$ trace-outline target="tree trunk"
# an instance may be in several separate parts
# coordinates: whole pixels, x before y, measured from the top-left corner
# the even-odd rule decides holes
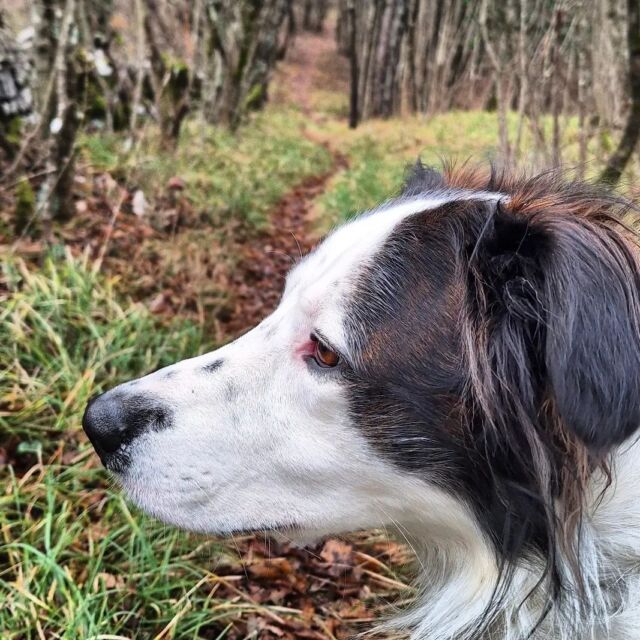
[[[304,30],[318,33],[322,32],[329,6],[328,0],[303,0],[302,5],[302,16],[301,25]]]
[[[209,121],[227,123],[233,128],[238,126],[246,112],[263,107],[268,97],[268,88],[274,66],[281,55],[291,13],[291,0],[207,0],[207,11],[210,33],[208,44],[209,67],[206,74],[205,99],[205,115]]]
[[[32,111],[32,100],[30,84],[30,71],[27,58],[16,43],[14,36],[4,22],[2,11],[0,9],[0,146],[9,160],[13,159],[19,146],[22,126],[22,116],[27,115]]]
[[[356,23],[355,8],[352,1],[347,10],[349,42],[350,80],[350,98],[349,121],[349,127],[353,129],[357,127],[359,121],[358,106],[358,95],[359,75],[357,51]]]
[[[618,147],[609,159],[606,167],[600,177],[600,181],[613,185],[618,183],[640,139],[640,3],[636,0],[627,0],[628,21],[628,31],[627,40],[629,55],[629,79],[631,103],[626,123]]]

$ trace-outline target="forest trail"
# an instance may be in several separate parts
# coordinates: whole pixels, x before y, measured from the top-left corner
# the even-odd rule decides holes
[[[269,212],[267,229],[246,238],[239,248],[241,256],[231,277],[231,289],[234,293],[233,307],[228,320],[222,323],[222,330],[232,337],[255,325],[277,307],[287,272],[310,251],[318,240],[313,218],[313,206],[315,201],[325,190],[328,183],[335,174],[347,166],[347,158],[329,138],[320,138],[305,127],[302,132],[305,137],[324,146],[331,155],[332,161],[330,170],[308,177],[281,198]],[[299,32],[287,51],[287,56],[276,72],[272,100],[277,104],[293,104],[312,122],[320,124],[330,116],[317,108],[313,95],[319,90],[346,91],[347,81],[347,60],[338,54],[333,33],[334,26],[329,23],[321,33]]]
[[[221,573],[237,577],[244,575],[239,585],[255,605],[285,605],[291,612],[299,610],[300,615],[291,617],[256,616],[250,619],[246,629],[241,624],[229,633],[229,639],[239,637],[253,625],[260,638],[335,640],[351,637],[368,626],[386,600],[399,593],[405,595],[409,589],[402,574],[408,560],[407,547],[387,539],[384,534],[362,532],[346,540],[328,539],[314,549],[304,549],[273,541],[267,543],[259,536],[247,536],[236,540],[235,546],[242,568],[233,565]],[[241,256],[230,277],[230,288],[234,296],[230,317],[221,323],[222,334],[232,338],[258,323],[278,305],[287,272],[318,242],[317,222],[313,210],[316,199],[323,194],[333,176],[347,166],[346,156],[339,150],[337,142],[304,127],[303,135],[326,148],[333,159],[329,170],[306,178],[282,197],[269,212],[267,227],[240,240],[237,249]],[[331,30],[326,29],[322,34],[300,33],[277,72],[273,102],[296,105],[309,121],[320,126],[332,116],[319,109],[314,99],[315,92],[333,83],[332,90],[339,90],[338,83],[346,83],[346,60],[338,55]]]

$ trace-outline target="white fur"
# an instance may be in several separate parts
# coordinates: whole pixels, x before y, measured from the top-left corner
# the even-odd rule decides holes
[[[343,388],[331,377],[312,372],[296,351],[315,329],[345,353],[349,346],[344,327],[344,310],[360,268],[371,260],[395,226],[408,216],[438,206],[451,199],[500,199],[501,195],[455,191],[442,193],[433,198],[411,198],[380,208],[337,230],[290,274],[280,306],[270,317],[244,336],[210,354],[187,360],[120,387],[159,400],[173,411],[174,423],[170,429],[148,432],[128,446],[132,465],[119,477],[126,492],[143,509],[169,523],[204,532],[227,533],[239,530],[270,529],[303,538],[372,527],[394,527],[415,547],[421,566],[422,593],[417,607],[399,618],[399,623],[413,629],[412,639],[467,640],[490,600],[498,573],[496,558],[467,505],[437,487],[429,478],[416,478],[383,461],[349,419]],[[598,503],[598,481],[594,485],[594,512],[585,525],[583,557],[599,620],[584,621],[585,640],[638,640],[640,636],[640,470],[637,447],[620,454],[615,467],[615,484]],[[522,640],[546,603],[540,594],[519,606],[538,579],[540,568],[535,564],[516,567],[514,584],[495,612],[487,640]],[[536,640],[575,639],[565,621],[552,614],[534,636]],[[600,579],[626,581],[630,593],[613,613]],[[222,359],[220,369],[207,373],[202,367]],[[582,615],[576,600],[576,617]]]

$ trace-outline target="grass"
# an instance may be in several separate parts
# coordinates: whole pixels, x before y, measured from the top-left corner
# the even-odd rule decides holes
[[[10,473],[4,480],[5,488],[0,499],[0,520],[3,542],[0,552],[0,625],[3,639],[48,638],[78,639],[176,637],[180,638],[223,637],[228,618],[242,609],[242,604],[213,599],[221,581],[210,569],[213,564],[220,565],[230,554],[216,541],[197,541],[130,511],[122,496],[105,486],[104,472],[94,469],[86,451],[63,463],[64,449],[46,463],[36,464],[20,480]]]
[[[336,224],[363,210],[370,208],[397,194],[401,186],[405,169],[419,157],[427,164],[439,166],[444,158],[488,160],[496,156],[497,124],[495,114],[484,112],[445,113],[431,117],[411,117],[400,119],[366,121],[354,131],[347,129],[342,123],[330,122],[322,131],[325,135],[342,140],[342,149],[348,159],[348,167],[336,175],[326,191],[317,202],[318,216],[323,224]]]
[[[114,290],[114,279],[99,277],[87,259],[74,259],[68,253],[60,259],[49,256],[40,271],[32,272],[20,259],[6,260],[2,276],[6,292],[0,298],[0,359],[5,366],[0,373],[0,431],[7,436],[20,439],[22,446],[49,453],[60,435],[78,429],[78,419],[89,397],[104,387],[195,353],[199,348],[201,333],[198,327],[187,322],[175,322],[167,326],[160,325],[143,305],[119,300]]]
[[[316,212],[322,231],[396,195],[401,187],[405,169],[419,158],[426,164],[439,167],[444,159],[457,161],[488,162],[499,157],[497,114],[490,112],[468,111],[439,114],[429,117],[418,116],[366,121],[355,130],[348,129],[344,121],[332,119],[318,126],[317,136],[332,141],[339,141],[339,149],[348,158],[348,166],[336,174],[316,204]],[[569,167],[577,164],[579,155],[579,132],[577,118],[569,118],[563,128],[561,145],[564,164]],[[602,158],[606,156],[605,137],[601,136],[590,141],[586,170],[587,177],[596,177],[602,167]],[[626,185],[631,184],[640,167],[632,165],[626,173]],[[511,138],[515,137],[518,116],[512,112],[509,122]],[[531,149],[533,144],[529,130],[525,128],[522,149]],[[520,160],[522,166],[536,166],[535,156],[531,153]],[[550,139],[551,120],[547,119],[544,124]]]
[[[85,159],[95,169],[127,176],[127,181],[142,189],[152,202],[164,189],[170,178],[177,176],[185,182],[185,189],[202,221],[216,226],[233,217],[257,226],[267,223],[266,213],[285,192],[305,177],[326,172],[331,165],[331,156],[324,147],[307,139],[301,132],[306,121],[297,110],[289,108],[269,108],[255,115],[236,133],[198,121],[185,122],[179,145],[174,152],[163,149],[156,130],[150,129],[135,149],[127,151],[123,140],[115,136],[105,137],[89,136],[83,143]]]
[[[235,133],[195,120],[185,121],[180,142],[175,150],[163,149],[155,126],[149,125],[135,144],[120,135],[88,135],[82,141],[81,165],[87,175],[96,177],[99,185],[114,181],[101,179],[103,173],[109,174],[131,194],[141,189],[148,204],[143,219],[160,232],[122,250],[117,246],[128,240],[112,242],[109,253],[110,266],[123,274],[128,292],[147,302],[167,293],[176,300],[171,305],[202,318],[213,336],[217,333],[216,320],[230,309],[229,290],[219,284],[230,280],[243,241],[274,221],[267,215],[281,197],[307,177],[327,173],[333,160],[326,147],[307,138],[304,132],[305,120],[297,109],[279,106],[254,115]],[[120,191],[112,188],[106,199],[117,202]],[[171,191],[169,182],[182,184],[180,191]],[[123,208],[128,213],[130,205],[127,200]],[[127,213],[119,221],[127,222]]]
[[[0,466],[0,627],[3,639],[54,638],[86,640],[90,638],[223,637],[228,620],[250,608],[245,602],[214,598],[222,580],[209,569],[233,560],[224,546],[176,532],[138,513],[132,514],[122,496],[110,486],[105,472],[98,468],[78,424],[88,397],[98,390],[199,351],[201,330],[188,322],[159,323],[142,305],[117,298],[112,281],[96,273],[89,261],[66,256],[48,258],[40,272],[31,272],[20,259],[8,260],[4,266],[0,321],[0,359],[6,366],[0,375],[0,429],[3,446],[18,443],[16,451],[5,451],[15,464]]]

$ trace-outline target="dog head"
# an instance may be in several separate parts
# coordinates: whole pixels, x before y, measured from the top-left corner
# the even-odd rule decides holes
[[[634,433],[640,421],[639,271],[632,242],[619,220],[627,204],[583,184],[566,182],[553,173],[526,179],[466,170],[441,175],[417,165],[402,196],[337,229],[290,272],[279,307],[255,329],[222,348],[121,385],[90,402],[83,425],[105,465],[117,475],[127,494],[143,509],[165,521],[189,529],[219,533],[266,529],[304,538],[367,527],[396,526],[415,544],[474,549],[464,590],[483,595],[474,616],[496,597],[496,577],[534,558],[541,559],[541,571],[558,590],[569,574],[574,587],[582,579],[575,537],[592,473],[606,466],[607,454]]]

